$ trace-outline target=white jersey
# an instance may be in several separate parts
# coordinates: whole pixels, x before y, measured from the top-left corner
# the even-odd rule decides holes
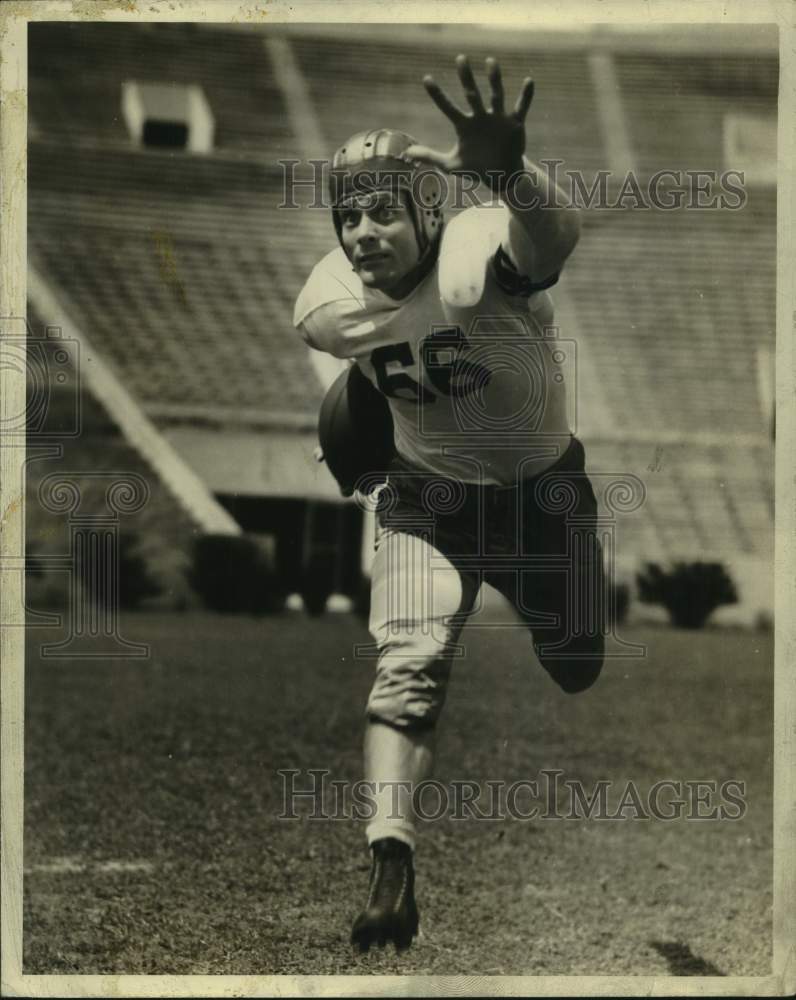
[[[509,239],[509,209],[499,204],[469,208],[445,225],[436,266],[407,297],[397,300],[364,285],[340,247],[325,256],[315,267],[295,303],[294,322],[310,346],[341,359],[352,359],[387,398],[393,415],[396,451],[409,465],[466,482],[510,484],[548,468],[571,440],[567,412],[564,354],[558,347],[550,295],[517,272]]]

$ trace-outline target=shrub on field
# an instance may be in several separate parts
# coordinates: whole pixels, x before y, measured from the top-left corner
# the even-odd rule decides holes
[[[612,589],[613,624],[618,625],[622,624],[626,621],[630,605],[630,586],[626,583],[613,583]]]
[[[774,622],[773,617],[769,611],[760,609],[756,614],[754,620],[754,627],[757,631],[764,632],[772,632],[774,627]]]
[[[43,612],[59,612],[66,611],[71,605],[71,581],[69,572],[42,572],[31,577],[26,576],[25,593],[25,608],[34,615]]]
[[[194,546],[192,566],[189,574],[191,585],[209,609],[224,613],[240,613],[263,614],[283,609],[286,593],[264,548],[252,536],[204,535],[197,539]]]
[[[119,565],[119,603],[121,608],[130,609],[137,608],[145,598],[154,597],[160,593],[161,587],[151,573],[147,562],[139,550],[138,538],[129,534],[120,534],[118,555]]]
[[[658,564],[648,563],[637,576],[639,598],[643,603],[663,605],[669,613],[672,624],[684,628],[697,629],[702,627],[715,609],[723,605],[737,603],[738,597],[734,583],[722,563],[692,562],[676,562],[670,569],[663,569]]]
[[[37,562],[36,557],[45,554],[36,542],[28,541],[26,545],[26,602],[29,608],[43,607],[51,610],[64,609],[71,604],[71,587],[76,584],[84,589],[89,587],[88,574],[97,571],[93,561],[82,563],[73,581],[70,571],[49,571]],[[120,608],[129,609],[138,608],[144,599],[157,596],[162,592],[160,585],[150,570],[148,562],[140,552],[138,539],[133,535],[120,533],[117,550],[119,585],[118,599]],[[104,603],[109,593],[101,589],[92,594],[92,598]]]
[[[25,544],[25,569],[26,581],[43,578],[45,574],[44,568],[36,561],[36,557],[43,555],[40,544],[28,538]]]
[[[47,546],[30,534],[29,524],[25,542],[25,608],[34,615],[46,611],[57,612],[66,610],[70,604],[70,593],[71,581],[69,572],[48,570],[40,560],[48,555]]]
[[[118,562],[118,594],[119,608],[132,609],[139,607],[144,599],[157,596],[162,588],[151,573],[147,560],[143,556],[139,548],[139,540],[135,535],[119,533],[117,556]],[[77,572],[80,585],[85,589],[91,586],[86,574],[97,572],[92,560],[86,560]],[[103,603],[108,598],[108,593],[101,590],[92,596]]]

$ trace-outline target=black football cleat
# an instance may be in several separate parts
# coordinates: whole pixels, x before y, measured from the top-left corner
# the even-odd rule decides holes
[[[372,846],[372,864],[369,893],[366,906],[353,923],[351,942],[362,952],[367,952],[372,944],[383,946],[391,940],[397,951],[408,948],[417,932],[419,919],[414,896],[414,873],[411,847],[393,837],[375,841]]]

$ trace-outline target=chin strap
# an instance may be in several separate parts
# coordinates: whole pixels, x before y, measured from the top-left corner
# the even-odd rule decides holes
[[[429,243],[425,252],[421,256],[415,266],[407,272],[405,276],[400,280],[403,285],[404,281],[410,285],[409,291],[414,290],[421,281],[433,270],[438,258],[442,234],[441,228],[433,242]],[[352,266],[352,272],[356,274],[356,269]]]
[[[414,268],[409,271],[403,280],[412,279],[412,288],[416,287],[433,269],[438,259],[440,242],[441,243],[442,229],[432,242],[427,245]]]

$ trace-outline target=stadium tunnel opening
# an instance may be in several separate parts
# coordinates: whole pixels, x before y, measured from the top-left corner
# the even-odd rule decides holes
[[[216,493],[216,498],[239,523],[244,532],[273,537],[274,569],[288,593],[300,593],[308,610],[320,613],[331,595],[340,594],[356,602],[360,600],[365,580],[362,569],[363,511],[355,504],[299,498],[280,498]]]
[[[205,154],[212,152],[215,132],[215,119],[202,87],[196,84],[157,83],[128,80],[122,83],[121,94],[122,114],[132,140],[138,145],[144,147],[183,149],[187,152]]]
[[[144,125],[142,136],[142,143],[146,146],[161,148],[186,148],[188,139],[188,128],[186,124],[179,122],[151,120],[147,120]]]

